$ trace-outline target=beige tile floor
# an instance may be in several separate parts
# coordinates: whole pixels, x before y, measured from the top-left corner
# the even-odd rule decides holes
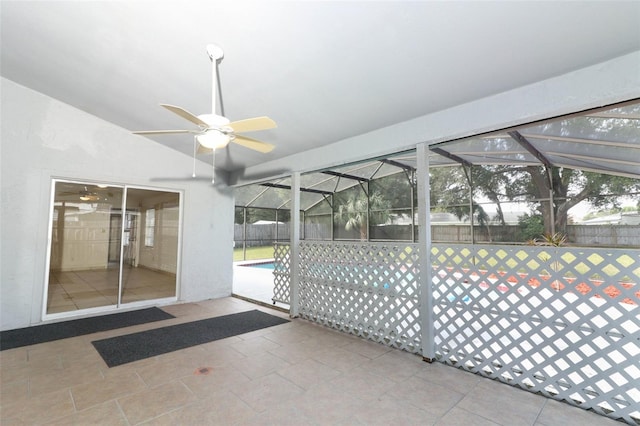
[[[257,308],[276,315],[287,315],[235,298],[225,298],[203,302],[169,306],[162,308],[175,315],[175,319],[0,352],[0,425],[42,424],[65,425],[434,425],[614,425],[619,423],[601,416],[440,364],[427,364],[416,356],[328,329],[300,319],[281,325],[108,369],[91,344],[92,340]]]
[[[50,271],[47,305],[47,313],[51,314],[104,306],[115,305],[117,301],[119,280],[119,270],[118,265],[104,269],[94,270],[83,270],[63,272]],[[125,265],[123,272],[123,286],[122,303],[165,298],[175,296],[176,276],[172,274],[156,271],[141,267],[134,268]]]

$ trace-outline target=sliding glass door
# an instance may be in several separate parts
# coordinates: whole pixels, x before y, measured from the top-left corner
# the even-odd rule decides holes
[[[122,288],[122,303],[164,298],[176,296],[176,275],[178,255],[179,201],[179,194],[171,192],[164,192],[141,189],[127,189],[125,225],[123,243]]]
[[[51,230],[45,315],[72,313],[89,309],[117,308],[121,305],[177,297],[177,273],[180,220],[180,194],[175,192],[56,180],[54,184],[51,217]]]

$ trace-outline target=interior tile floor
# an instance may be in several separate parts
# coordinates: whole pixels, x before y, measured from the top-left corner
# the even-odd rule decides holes
[[[94,340],[190,321],[254,309],[285,317],[281,312],[230,297],[197,303],[171,305],[162,308],[175,315],[174,319],[0,352],[0,422],[3,426],[29,424],[78,425],[419,425],[620,425],[611,419],[437,363],[427,364],[419,357],[297,319],[285,324],[201,345],[109,369],[90,343]]]
[[[83,270],[62,272],[51,270],[49,276],[49,283],[47,303],[47,313],[51,314],[104,306],[117,305],[119,282],[119,263],[104,269]],[[124,265],[122,276],[122,303],[127,303],[140,301],[174,297],[176,288],[176,275],[140,267],[133,267]]]

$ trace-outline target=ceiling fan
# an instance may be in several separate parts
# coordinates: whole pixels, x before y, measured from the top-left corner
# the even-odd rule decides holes
[[[82,190],[72,190],[59,192],[55,195],[64,197],[68,196],[77,197],[82,201],[91,201],[93,202],[103,200],[108,200],[107,196],[112,197],[113,195],[111,192],[103,193],[102,194],[92,188],[90,191],[86,185],[85,185]]]
[[[232,122],[227,118],[216,113],[217,87],[217,65],[224,57],[223,51],[219,46],[211,44],[207,46],[207,52],[212,62],[212,114],[195,115],[181,107],[161,103],[161,106],[196,125],[198,127],[190,129],[134,131],[133,134],[144,135],[158,135],[188,133],[194,135],[194,166],[192,175],[195,179],[195,153],[212,153],[212,162],[215,168],[215,151],[225,147],[231,142],[262,153],[268,153],[274,149],[274,145],[238,134],[248,132],[271,129],[277,127],[276,123],[267,116],[245,119]]]

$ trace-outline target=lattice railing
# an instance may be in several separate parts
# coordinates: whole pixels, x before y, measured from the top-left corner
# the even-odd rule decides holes
[[[272,301],[286,304],[290,304],[290,286],[291,264],[289,244],[277,243],[274,246],[274,269],[273,273],[274,277],[274,294]]]
[[[419,314],[418,245],[401,243],[358,243],[303,241],[300,250],[300,316],[325,325],[411,352],[421,352],[420,327],[434,327],[436,356],[439,361],[619,419],[632,424],[640,423],[640,250],[594,249],[590,248],[436,244],[432,246],[434,324],[422,324]],[[289,302],[289,246],[282,246],[282,252],[276,251],[276,261],[286,266],[280,282],[276,274],[276,293]]]
[[[436,339],[436,350],[442,362],[580,406],[632,423],[640,419],[640,252],[628,250],[501,246],[435,245],[432,250]]]
[[[386,244],[306,241],[301,243],[300,316],[346,332],[412,352],[420,351],[419,338],[417,275],[414,268],[418,247],[414,244],[396,243]]]

